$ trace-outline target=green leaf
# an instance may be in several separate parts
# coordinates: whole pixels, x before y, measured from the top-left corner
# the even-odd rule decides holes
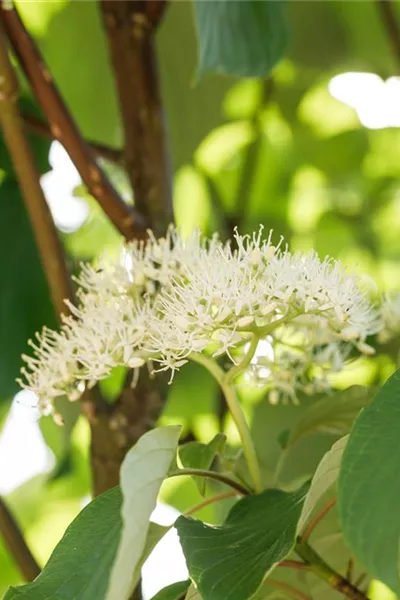
[[[176,582],[159,591],[151,600],[179,600],[185,597],[187,591],[190,585],[190,580]]]
[[[190,442],[180,447],[178,451],[180,460],[183,467],[209,470],[217,454],[222,453],[226,442],[226,436],[223,434],[217,434],[207,445],[199,442]],[[194,477],[195,480],[201,494],[204,495],[206,487],[206,482],[205,478]]]
[[[26,341],[44,325],[55,328],[56,324],[55,314],[50,300],[49,292],[31,228],[30,222],[25,210],[18,186],[14,179],[8,177],[1,182],[0,189],[0,254],[2,258],[2,274],[0,302],[0,400],[10,397],[19,389],[15,381],[22,364],[21,354],[30,352]]]
[[[344,450],[346,446],[349,436],[344,436],[335,443],[329,451],[325,454],[317,468],[312,480],[311,485],[304,503],[300,518],[298,524],[299,533],[308,519],[312,511],[318,502],[329,488],[337,479],[339,475],[340,466]]]
[[[325,433],[335,435],[346,435],[350,430],[360,410],[366,406],[371,400],[374,392],[373,388],[357,385],[337,393],[332,396],[324,398],[311,405],[301,417],[296,425],[291,431],[286,443],[286,447],[293,445],[301,439],[308,435],[316,433]]]
[[[400,493],[400,455],[399,432],[400,408],[400,371],[396,371],[376,395],[371,404],[362,411],[355,423],[344,454],[339,478],[338,493],[339,512],[344,534],[355,555],[365,566],[373,576],[388,585],[396,594],[400,594],[399,557],[400,539],[400,513],[398,509]]]
[[[23,598],[30,600],[63,600],[68,599],[83,600],[103,599],[107,588],[109,574],[117,549],[121,527],[120,509],[122,500],[120,488],[113,488],[97,498],[87,506],[83,510],[68,528],[62,539],[56,547],[43,571],[34,582],[20,587],[11,587],[3,600],[12,600]]]
[[[282,3],[265,0],[249,0],[245,2],[234,0],[221,0],[217,2],[207,2],[196,0],[195,5],[195,13],[197,33],[199,45],[199,57],[198,76],[210,71],[246,77],[266,77],[282,56],[286,48],[287,42],[287,32]]]
[[[111,572],[109,586],[107,591],[106,600],[125,600],[129,598],[135,584],[134,571],[141,558],[146,542],[150,516],[155,507],[160,487],[167,474],[175,455],[176,449],[181,431],[181,426],[171,426],[152,430],[142,436],[134,447],[127,453],[121,468],[121,485],[123,496],[122,516],[123,520],[123,527],[120,541],[115,561]]]
[[[296,527],[308,487],[303,487],[295,492],[289,493],[272,489],[255,496],[249,496],[240,501],[232,508],[225,523],[218,527],[210,527],[199,521],[181,516],[175,523],[187,562],[190,575],[204,600],[221,600],[221,598],[232,600],[241,600],[249,598],[255,593],[268,571],[289,553],[293,546],[296,533]]]

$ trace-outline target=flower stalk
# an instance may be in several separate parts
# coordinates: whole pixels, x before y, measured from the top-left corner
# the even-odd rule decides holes
[[[213,359],[201,354],[193,354],[189,357],[194,361],[203,365],[215,378],[219,384],[222,390],[230,412],[241,439],[244,454],[254,486],[254,490],[258,493],[263,490],[261,475],[256,452],[249,428],[245,417],[234,389],[227,378],[229,372],[225,373]]]

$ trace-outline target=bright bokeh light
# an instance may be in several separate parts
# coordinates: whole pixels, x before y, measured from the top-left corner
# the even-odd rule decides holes
[[[54,219],[56,226],[62,231],[68,233],[77,230],[84,222],[88,215],[88,207],[84,200],[73,196],[73,192],[76,187],[82,183],[79,174],[62,145],[58,142],[53,142],[50,149],[49,160],[52,170],[41,177],[41,184]]]
[[[400,127],[400,77],[391,77],[385,81],[378,75],[371,73],[347,72],[335,76],[330,81],[328,85],[329,92],[333,97],[355,109],[362,125],[369,129],[378,129],[390,127]]]
[[[142,588],[144,600],[151,598],[161,589],[175,582],[184,580],[188,578],[188,572],[185,560],[176,530],[173,527],[164,537],[155,548],[143,566],[142,571]],[[151,516],[151,520],[161,525],[168,526],[172,525],[180,514],[177,510],[167,504],[159,503]]]
[[[29,391],[23,390],[16,395],[0,437],[0,494],[5,495],[9,493],[29,479],[41,473],[49,472],[54,467],[54,456],[44,443],[38,422],[39,415],[35,407],[36,403],[35,395]]]

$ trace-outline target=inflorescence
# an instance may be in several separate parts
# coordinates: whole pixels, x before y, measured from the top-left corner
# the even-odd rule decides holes
[[[357,275],[347,272],[340,263],[332,259],[320,260],[315,252],[291,254],[281,241],[274,247],[270,236],[263,239],[262,228],[252,236],[235,234],[232,243],[223,243],[216,235],[207,241],[197,231],[184,240],[172,226],[166,237],[158,240],[151,234],[146,242],[134,242],[126,245],[118,261],[104,261],[98,269],[84,264],[79,281],[78,308],[68,303],[72,316],[64,317],[60,331],[43,330],[32,343],[34,356],[25,356],[22,386],[34,392],[44,413],[52,413],[55,398],[65,395],[71,400],[79,399],[86,388],[105,378],[118,366],[136,369],[146,364],[151,371],[170,370],[172,378],[175,371],[199,353],[239,365],[251,341],[260,341],[245,371],[254,379],[269,389],[271,402],[290,399],[296,402],[300,392],[310,394],[328,389],[329,374],[341,370],[345,361],[354,351],[368,355],[374,352],[365,339],[380,330],[380,315],[369,299]]]

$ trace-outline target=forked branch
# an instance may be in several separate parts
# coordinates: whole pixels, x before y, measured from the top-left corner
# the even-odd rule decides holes
[[[143,238],[146,234],[146,228],[147,224],[143,216],[135,209],[127,205],[120,197],[96,162],[92,150],[82,137],[71,115],[66,107],[50,72],[34,42],[25,27],[16,9],[5,7],[3,1],[0,5],[0,17],[14,52],[35,94],[39,103],[49,122],[54,137],[62,143],[76,167],[88,190],[99,203],[107,215],[116,227],[128,240],[138,237]]]

